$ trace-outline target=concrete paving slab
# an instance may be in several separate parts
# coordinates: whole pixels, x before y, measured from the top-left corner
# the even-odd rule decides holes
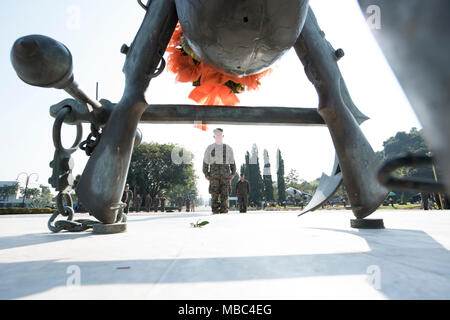
[[[96,235],[90,232],[76,233],[63,232],[56,234],[49,232],[46,225],[49,215],[16,215],[0,216],[0,299],[450,299],[450,211],[379,210],[370,218],[384,218],[385,230],[358,230],[350,228],[351,211],[317,211],[297,218],[298,212],[255,212],[244,214],[211,215],[208,211],[192,213],[134,213],[129,215],[128,231],[122,234]],[[199,219],[211,222],[203,228],[191,228],[190,223]]]

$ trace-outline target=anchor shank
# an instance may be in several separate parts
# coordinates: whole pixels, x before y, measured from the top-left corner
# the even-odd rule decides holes
[[[329,42],[325,39],[312,10],[309,9],[307,19],[301,34],[294,47],[305,68],[306,74],[315,87],[319,97],[319,112],[328,127],[338,156],[343,179],[354,214],[358,218],[363,218],[375,211],[387,195],[388,191],[377,182],[375,175],[379,163],[373,150],[357,123],[365,120],[363,115],[359,113],[350,98],[336,60],[343,56],[342,51],[335,51]]]
[[[121,198],[127,175],[138,122],[148,105],[144,98],[144,94],[149,84],[151,76],[160,62],[178,20],[173,0],[152,0],[140,28],[127,55],[123,70],[126,77],[126,84],[123,97],[113,109],[103,130],[101,139],[89,160],[80,179],[76,192],[80,200],[90,213],[103,223],[114,223],[118,212],[117,204]]]

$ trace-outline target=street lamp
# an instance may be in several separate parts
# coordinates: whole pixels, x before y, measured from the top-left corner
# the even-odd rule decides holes
[[[17,176],[16,181],[18,181],[19,177],[23,174],[25,174],[26,178],[25,188],[24,193],[22,204],[22,207],[25,207],[25,200],[26,198],[29,181],[31,177],[31,176],[36,175],[36,182],[38,181],[39,177],[40,176],[36,173],[27,174],[26,172],[22,172]]]

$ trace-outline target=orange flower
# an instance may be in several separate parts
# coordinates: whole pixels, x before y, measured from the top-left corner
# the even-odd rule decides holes
[[[203,84],[193,89],[189,95],[189,98],[203,105],[224,105],[233,106],[239,103],[239,100],[236,95],[231,89],[226,86],[221,84],[217,85]]]
[[[203,105],[217,105],[234,106],[240,102],[236,94],[225,84],[229,81],[239,84],[246,90],[254,90],[259,87],[261,78],[270,73],[270,69],[260,73],[242,77],[238,77],[222,73],[200,61],[195,60],[181,48],[181,40],[183,33],[179,22],[173,34],[166,51],[169,53],[167,61],[168,70],[176,75],[176,81],[181,82],[196,82],[200,80],[197,86],[189,93],[189,98]],[[206,129],[206,124],[196,125],[194,127],[201,128],[204,132]]]

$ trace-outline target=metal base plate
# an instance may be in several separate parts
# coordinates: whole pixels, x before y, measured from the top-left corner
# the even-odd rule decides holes
[[[99,223],[93,225],[93,233],[98,234],[111,234],[125,232],[127,228],[127,224],[125,223],[121,223],[107,224]]]
[[[363,229],[385,229],[383,219],[351,219],[350,222],[351,222],[351,226],[352,228]]]

